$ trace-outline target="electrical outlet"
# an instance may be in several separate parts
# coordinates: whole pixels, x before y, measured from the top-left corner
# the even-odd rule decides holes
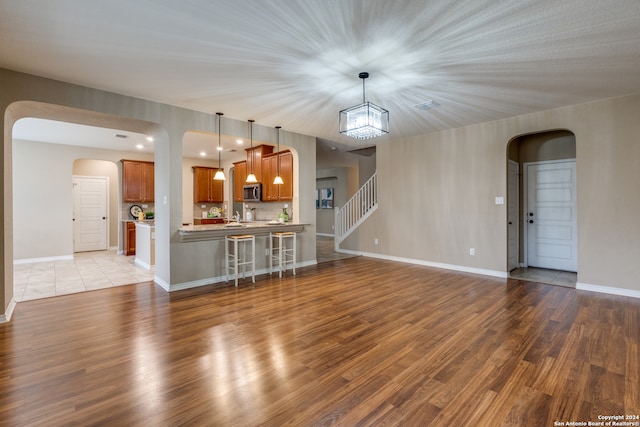
[[[469,250],[469,254],[472,256],[475,256],[475,250],[474,248],[470,248]]]
[[[374,244],[377,245],[379,244],[377,243],[379,243],[377,238],[374,239]]]
[[[206,209],[206,205],[201,205],[202,210],[203,209]]]
[[[265,248],[265,256],[269,256],[269,248]]]

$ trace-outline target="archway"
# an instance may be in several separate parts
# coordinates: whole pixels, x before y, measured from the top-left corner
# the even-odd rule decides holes
[[[153,136],[157,143],[168,144],[167,134],[159,125],[149,122],[58,105],[32,101],[18,101],[9,105],[5,113],[5,155],[9,160],[5,162],[5,181],[10,189],[13,187],[13,127],[20,120],[24,118],[38,118],[111,129],[118,129]],[[5,320],[9,318],[15,304],[13,297],[13,277],[14,239],[9,239],[5,244],[4,298],[10,302],[6,311]],[[5,227],[13,228],[14,220],[13,208],[14,206],[13,197],[9,197],[10,203],[5,202]],[[67,173],[71,174],[73,159],[65,165]],[[71,227],[61,232],[71,235]],[[66,205],[71,209],[70,195]],[[56,161],[45,157],[45,161]],[[72,253],[72,248],[67,252]],[[10,195],[14,192],[9,190]],[[34,194],[34,198],[38,195]]]
[[[507,144],[507,222],[507,268],[511,276],[566,286],[575,286],[577,267],[577,214],[575,169],[576,165],[576,141],[574,133],[567,130],[551,130],[516,136]]]

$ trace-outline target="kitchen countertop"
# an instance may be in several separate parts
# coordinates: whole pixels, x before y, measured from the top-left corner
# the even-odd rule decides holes
[[[206,240],[221,239],[228,235],[239,234],[252,234],[257,235],[264,234],[268,234],[273,231],[292,231],[301,232],[306,224],[292,222],[278,223],[274,224],[269,221],[250,221],[241,223],[241,225],[233,227],[223,224],[195,225],[182,226],[179,230],[181,241],[189,241]]]
[[[136,226],[145,227],[155,227],[155,224],[153,220],[146,220],[142,221],[135,221],[136,225]]]

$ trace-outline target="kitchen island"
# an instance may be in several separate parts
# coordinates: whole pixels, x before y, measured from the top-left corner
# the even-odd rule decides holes
[[[304,240],[308,238],[308,233],[303,230],[308,224],[293,222],[275,223],[271,221],[245,221],[236,226],[225,224],[193,225],[183,225],[174,236],[174,241],[178,243],[174,250],[188,252],[190,255],[181,268],[189,270],[197,279],[187,282],[177,283],[170,286],[156,280],[168,292],[218,283],[226,282],[225,259],[225,237],[231,235],[243,235],[250,234],[255,235],[256,275],[269,273],[269,232],[292,231],[298,233],[297,238],[298,242],[297,259],[304,259]],[[313,260],[302,264],[296,263],[296,268],[317,263]],[[247,283],[252,283],[250,278]]]

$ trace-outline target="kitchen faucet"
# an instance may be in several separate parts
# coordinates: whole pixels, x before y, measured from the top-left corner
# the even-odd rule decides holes
[[[240,222],[241,217],[240,216],[239,211],[236,211],[236,217],[235,215],[236,221]]]

